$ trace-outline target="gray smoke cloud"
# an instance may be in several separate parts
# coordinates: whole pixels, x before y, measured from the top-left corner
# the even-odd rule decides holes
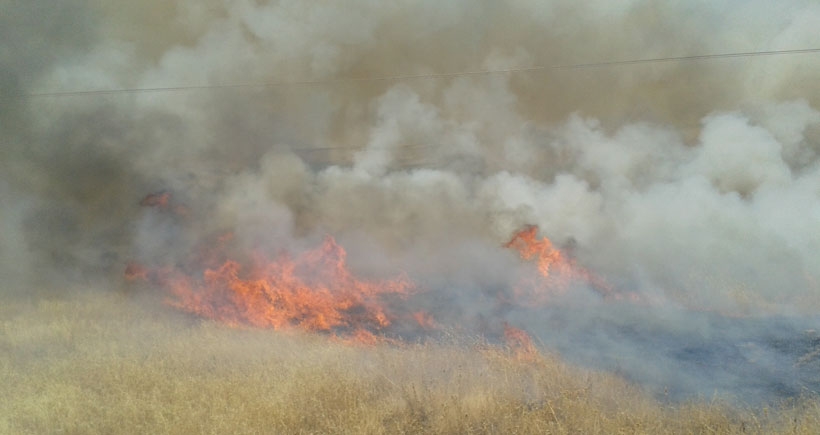
[[[246,248],[302,249],[331,233],[348,249],[351,267],[367,276],[388,276],[402,270],[428,290],[440,317],[466,322],[495,315],[530,329],[540,340],[579,362],[618,369],[651,385],[679,385],[684,393],[701,393],[715,386],[751,395],[772,390],[767,383],[754,390],[721,369],[710,379],[691,360],[738,362],[710,351],[716,341],[738,343],[737,360],[768,361],[766,367],[786,367],[790,357],[758,336],[773,329],[797,336],[816,325],[820,299],[820,58],[815,54],[645,64],[428,79],[344,81],[340,79],[579,64],[615,60],[820,47],[820,7],[813,1],[789,0],[774,9],[765,2],[540,1],[358,2],[146,1],[132,4],[78,0],[59,3],[0,1],[0,110],[2,145],[0,167],[0,270],[10,294],[63,282],[97,280],[118,287],[125,263],[132,259],[161,264],[183,258],[197,242],[221,231],[232,231]],[[530,224],[614,285],[654,302],[640,307],[612,307],[587,290],[569,303],[577,315],[565,319],[559,310],[493,312],[488,291],[513,284],[522,266],[514,254],[500,247],[514,231]],[[307,81],[311,84],[49,97],[24,95],[59,91]],[[163,191],[188,210],[175,217],[138,206],[145,194]],[[721,324],[724,315],[761,320],[742,326]],[[654,359],[643,356],[661,340],[669,351]],[[773,383],[791,375],[771,370]]]

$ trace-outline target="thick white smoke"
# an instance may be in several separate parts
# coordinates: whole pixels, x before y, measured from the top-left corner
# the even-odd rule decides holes
[[[708,54],[820,47],[820,7],[812,1],[790,0],[773,8],[766,2],[543,1],[357,2],[152,1],[126,6],[117,1],[1,2],[0,98],[3,149],[0,161],[0,271],[15,292],[69,278],[117,281],[127,260],[171,262],[203,237],[232,230],[244,246],[274,250],[305,247],[325,234],[334,234],[349,250],[352,267],[377,277],[403,270],[433,292],[452,294],[452,311],[482,313],[472,295],[487,287],[508,285],[517,266],[514,255],[499,248],[514,231],[533,223],[558,246],[570,246],[578,261],[619,287],[666,306],[735,316],[814,315],[820,306],[820,57],[815,53],[432,78],[365,80],[357,79]],[[278,85],[67,96],[25,96],[69,90],[255,84]],[[188,210],[183,217],[160,216],[138,206],[144,194],[166,190]],[[668,322],[684,329],[699,321],[682,317]]]

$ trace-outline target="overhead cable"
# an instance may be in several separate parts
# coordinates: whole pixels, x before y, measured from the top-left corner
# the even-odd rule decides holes
[[[819,53],[820,48],[727,53],[623,60],[557,65],[546,65],[516,68],[474,70],[449,72],[361,77],[347,77],[327,79],[247,83],[231,83],[134,88],[98,89],[35,92],[15,95],[0,96],[0,100],[15,98],[45,98],[105,95],[194,91],[223,89],[284,87],[388,81],[404,81],[422,79],[436,79],[471,76],[522,73],[549,70],[564,70],[589,69],[644,64],[678,62],[704,61],[731,58],[739,58]]]

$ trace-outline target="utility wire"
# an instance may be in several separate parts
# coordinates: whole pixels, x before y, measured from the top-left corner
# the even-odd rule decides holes
[[[48,92],[38,92],[5,96],[0,96],[0,99],[62,97],[171,92],[223,89],[254,88],[263,88],[368,82],[391,81],[402,81],[418,79],[435,79],[470,76],[505,74],[542,71],[547,70],[564,70],[589,69],[642,64],[696,61],[704,61],[720,59],[786,55],[807,54],[820,52],[820,48],[745,52],[698,55],[609,61],[588,63],[557,65],[547,65],[519,68],[478,70],[450,72],[382,76],[292,81],[250,83],[236,83],[201,85],[191,85],[160,87],[62,91]]]

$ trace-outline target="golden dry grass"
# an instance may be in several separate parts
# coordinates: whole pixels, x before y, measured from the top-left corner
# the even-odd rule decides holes
[[[449,343],[367,347],[350,346],[322,337],[254,330],[238,330],[176,314],[154,302],[139,301],[121,294],[82,292],[60,297],[39,297],[24,301],[5,301],[0,313],[0,432],[9,434],[216,433],[266,434],[271,433],[432,433],[455,434],[478,433],[607,433],[785,433],[812,434],[820,431],[820,405],[815,400],[804,400],[773,409],[740,409],[724,403],[661,404],[615,376],[576,369],[550,357],[520,358],[509,352],[479,343]]]

